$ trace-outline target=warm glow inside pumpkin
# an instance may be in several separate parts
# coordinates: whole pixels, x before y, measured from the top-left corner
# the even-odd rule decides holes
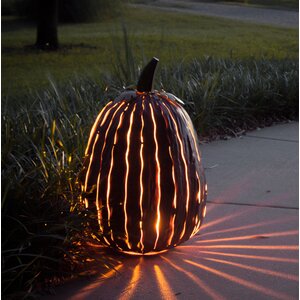
[[[207,189],[200,154],[197,136],[189,116],[180,104],[180,100],[171,94],[152,90],[153,76],[158,60],[154,57],[143,71],[135,91],[126,91],[114,100],[108,103],[100,112],[92,128],[85,154],[84,170],[83,195],[86,207],[96,213],[98,222],[97,228],[104,243],[120,251],[132,254],[142,254],[157,253],[173,247],[185,241],[198,232],[205,214]]]

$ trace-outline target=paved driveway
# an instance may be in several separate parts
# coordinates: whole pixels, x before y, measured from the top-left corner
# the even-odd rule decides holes
[[[299,27],[299,12],[290,10],[274,9],[254,7],[239,5],[208,3],[174,0],[158,0],[148,5],[140,4],[136,4],[133,6],[150,6],[158,9],[170,11],[192,13],[192,14],[212,16],[220,17],[260,24],[275,25],[275,26],[297,28]]]

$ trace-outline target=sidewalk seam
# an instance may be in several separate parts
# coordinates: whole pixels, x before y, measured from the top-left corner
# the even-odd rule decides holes
[[[295,210],[299,210],[299,208],[297,207],[291,207],[276,205],[263,205],[257,204],[245,203],[227,202],[219,202],[211,201],[207,200],[206,202],[208,203],[220,205],[233,205],[248,206],[264,208],[269,208],[286,209]]]
[[[255,138],[269,140],[279,141],[286,142],[297,143],[298,145],[299,141],[295,140],[284,139],[276,138],[266,137],[251,135],[246,135],[243,137]]]

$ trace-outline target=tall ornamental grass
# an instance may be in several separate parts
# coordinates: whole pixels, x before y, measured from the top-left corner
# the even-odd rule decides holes
[[[32,292],[42,283],[44,288],[59,279],[68,278],[78,272],[91,257],[88,244],[93,241],[93,233],[89,231],[88,225],[90,216],[81,204],[80,199],[80,188],[77,181],[80,172],[86,139],[89,133],[90,125],[104,101],[103,88],[96,86],[91,82],[82,81],[73,83],[63,88],[59,88],[53,83],[49,89],[36,94],[27,95],[28,99],[24,99],[16,105],[10,104],[8,98],[2,109],[2,291],[3,295],[10,295],[18,299],[28,295],[32,296]],[[101,253],[97,260],[101,259]]]
[[[190,64],[183,64],[175,65],[171,68],[162,68],[160,80],[167,91],[171,91],[187,102],[186,108],[189,112],[200,135],[214,136],[216,134],[231,134],[242,130],[253,129],[259,126],[269,125],[276,121],[298,118],[299,102],[299,81],[298,62],[293,60],[234,60],[215,59],[207,57],[202,60],[196,60]]]

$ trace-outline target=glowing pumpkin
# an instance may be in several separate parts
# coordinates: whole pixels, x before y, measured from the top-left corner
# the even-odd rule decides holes
[[[99,114],[92,128],[85,154],[84,173],[85,178],[82,184],[84,200],[87,208],[93,210],[97,213],[98,225],[100,235],[106,244],[120,251],[132,254],[144,254],[162,251],[175,246],[187,240],[198,231],[205,215],[206,195],[206,183],[201,161],[197,137],[189,116],[180,104],[182,102],[172,94],[152,90],[153,75],[159,59],[153,58],[143,71],[140,77],[136,90],[126,91],[105,106]]]

